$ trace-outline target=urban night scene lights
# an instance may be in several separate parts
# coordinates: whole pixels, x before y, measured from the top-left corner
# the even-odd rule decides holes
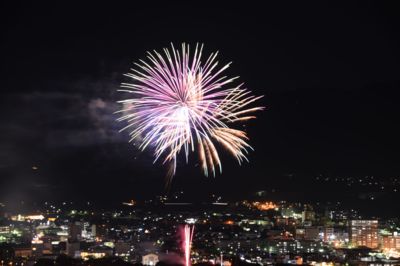
[[[81,2],[77,5],[71,2],[5,1],[2,5],[0,54],[0,266],[165,266],[370,265],[400,265],[400,125],[400,16],[395,1],[332,2],[316,1],[193,1],[167,1]]]
[[[196,45],[192,54],[189,45],[183,44],[177,50],[171,43],[171,49],[163,48],[163,55],[156,51],[147,53],[147,62],[142,60],[134,65],[138,68],[125,75],[132,79],[134,83],[122,83],[122,92],[129,93],[129,99],[119,101],[123,106],[119,113],[123,114],[117,121],[127,121],[128,125],[121,130],[130,130],[131,141],[140,141],[139,149],[143,150],[148,146],[153,146],[155,161],[162,157],[163,162],[171,163],[170,176],[175,174],[178,154],[183,150],[188,161],[190,151],[198,150],[201,167],[205,175],[211,174],[215,176],[216,168],[222,173],[221,160],[214,142],[217,142],[228,150],[237,160],[241,164],[243,160],[248,160],[246,154],[253,148],[247,143],[248,137],[244,131],[228,127],[232,123],[249,120],[256,118],[252,113],[264,108],[251,106],[262,96],[254,96],[242,84],[234,86],[230,84],[238,77],[229,78],[223,74],[230,64],[219,66],[217,59],[218,51],[203,59],[203,45]]]

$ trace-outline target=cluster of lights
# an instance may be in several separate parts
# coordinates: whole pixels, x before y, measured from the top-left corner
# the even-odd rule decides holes
[[[259,202],[257,201],[252,203],[253,207],[257,208],[259,210],[263,211],[272,210],[276,210],[278,209],[278,205],[272,202]]]

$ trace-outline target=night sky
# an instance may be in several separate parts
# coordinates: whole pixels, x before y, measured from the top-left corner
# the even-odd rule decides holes
[[[141,6],[134,1],[107,4],[67,5],[17,4],[1,7],[1,33],[0,164],[0,201],[73,199],[78,200],[119,201],[131,198],[149,198],[164,192],[165,168],[159,164],[153,165],[151,149],[142,153],[128,143],[128,136],[117,132],[123,125],[116,122],[117,101],[125,96],[116,92],[133,62],[143,58],[147,50],[160,49],[172,43],[204,43],[207,54],[219,49],[221,63],[233,62],[227,74],[236,75],[257,95],[265,95],[261,103],[266,109],[245,126],[255,150],[249,155],[250,163],[240,166],[227,154],[222,152],[224,172],[215,178],[204,178],[194,160],[187,165],[181,160],[171,190],[183,190],[197,199],[215,192],[229,198],[242,198],[258,190],[266,190],[271,199],[323,201],[330,200],[372,206],[400,199],[398,193],[382,191],[373,203],[362,198],[362,188],[345,188],[345,183],[327,184],[315,181],[315,176],[346,177],[356,178],[370,176],[384,182],[400,175],[399,153],[400,147],[399,107],[400,71],[400,20],[397,7],[368,2],[345,5],[297,2],[264,5],[247,1],[237,4],[230,2],[176,2],[163,5],[156,2]]]

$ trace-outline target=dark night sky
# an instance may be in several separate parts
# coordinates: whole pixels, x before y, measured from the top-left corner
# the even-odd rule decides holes
[[[178,2],[161,5],[155,2],[142,6],[131,0],[131,6],[113,1],[113,5],[96,3],[92,5],[55,5],[19,4],[1,7],[1,30],[0,170],[0,200],[10,201],[22,199],[99,199],[116,200],[139,197],[151,197],[163,191],[165,169],[157,164],[153,166],[150,152],[140,153],[127,143],[127,136],[116,131],[123,125],[116,124],[113,113],[118,107],[114,102],[122,97],[116,90],[134,61],[144,57],[145,51],[183,42],[204,42],[207,53],[219,49],[221,62],[234,61],[228,74],[237,75],[257,94],[265,95],[262,104],[268,108],[247,126],[255,151],[250,156],[250,163],[240,167],[228,156],[223,156],[224,173],[215,178],[205,178],[194,164],[180,165],[172,190],[182,189],[196,196],[217,192],[233,199],[259,189],[276,190],[276,197],[321,200],[328,194],[330,200],[346,200],[342,193],[333,193],[331,187],[312,181],[316,175],[357,176],[373,175],[382,180],[400,175],[399,152],[400,148],[399,107],[398,103],[400,83],[399,15],[395,6],[362,2],[358,5],[345,5],[297,2],[265,5],[254,3],[241,4],[206,2]],[[382,202],[398,199],[397,194],[382,195]]]

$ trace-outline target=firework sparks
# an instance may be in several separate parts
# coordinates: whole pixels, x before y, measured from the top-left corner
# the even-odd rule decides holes
[[[131,98],[119,102],[124,106],[117,112],[122,114],[118,121],[126,121],[127,125],[120,131],[130,130],[131,141],[139,142],[139,148],[143,150],[150,146],[154,146],[154,162],[161,158],[164,163],[171,163],[171,177],[175,174],[178,154],[183,150],[187,163],[190,151],[194,152],[197,146],[201,168],[207,177],[210,173],[215,176],[216,168],[222,173],[222,165],[217,149],[216,143],[223,147],[233,155],[240,165],[244,160],[248,161],[246,155],[252,148],[248,143],[248,137],[244,131],[229,127],[230,124],[255,118],[252,113],[264,108],[250,106],[263,96],[254,96],[242,84],[235,86],[228,85],[238,77],[229,78],[221,74],[229,67],[230,63],[218,68],[217,53],[212,53],[206,60],[202,61],[203,46],[196,45],[194,53],[190,53],[189,45],[182,44],[181,50],[176,50],[172,44],[170,49],[165,48],[162,54],[156,51],[147,53],[147,62],[143,60],[135,64],[136,68],[131,70],[126,76],[132,79],[133,83],[122,83],[120,91],[132,94]]]
[[[185,266],[189,266],[191,265],[191,261],[190,259],[192,242],[194,230],[194,224],[191,228],[191,226],[187,224],[184,227],[183,237],[184,239],[183,243],[183,247],[185,258]]]

